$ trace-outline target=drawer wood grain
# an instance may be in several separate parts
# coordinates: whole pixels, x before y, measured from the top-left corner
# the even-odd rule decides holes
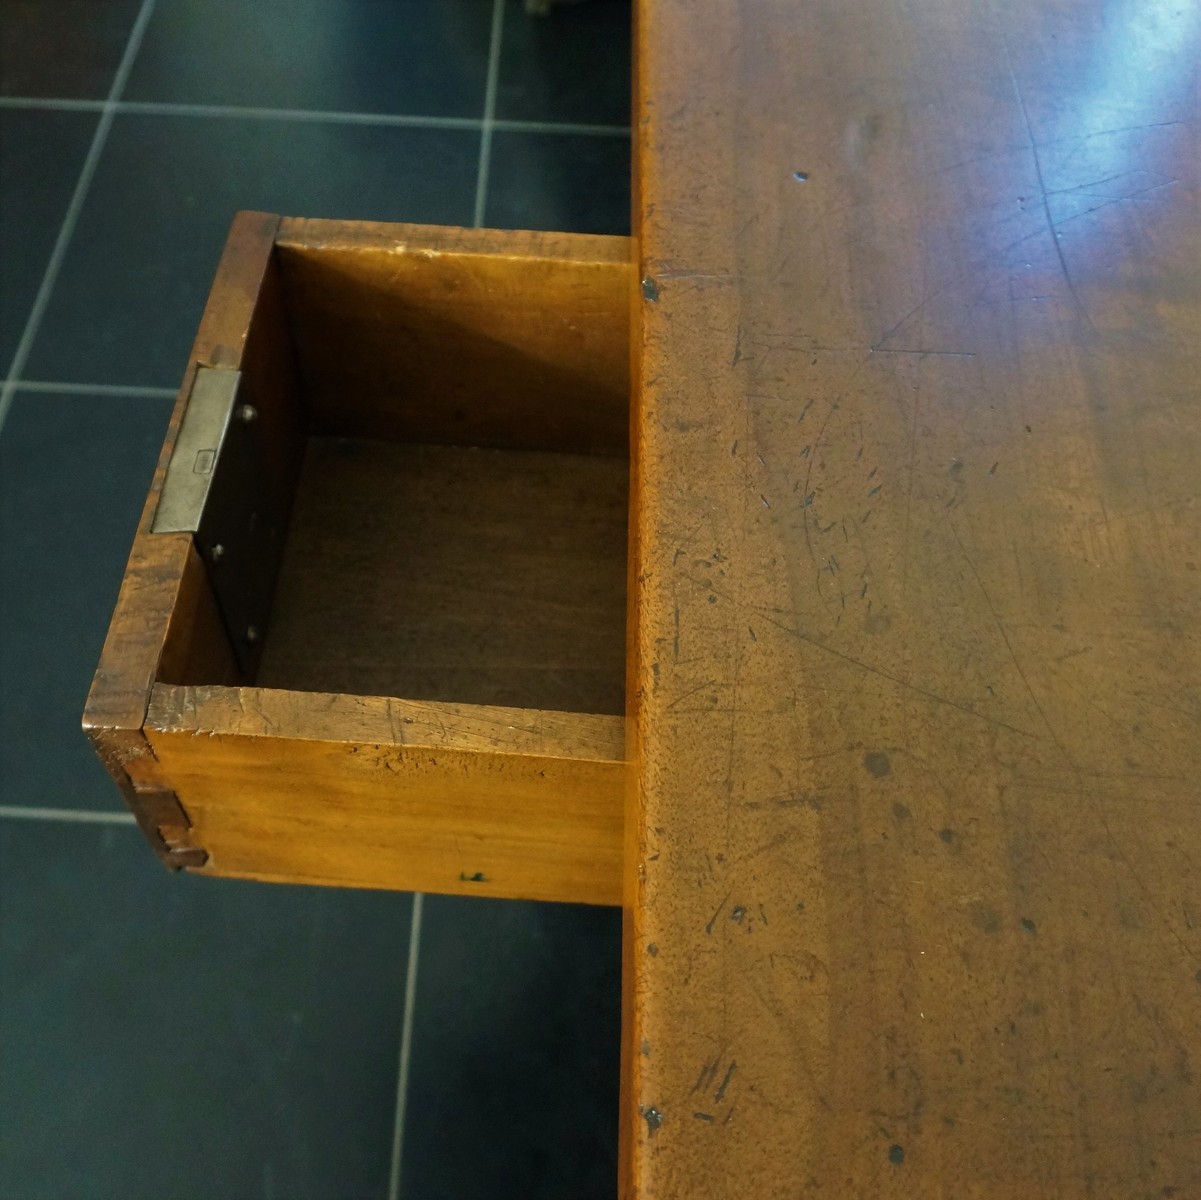
[[[627,239],[300,220],[239,213],[223,256],[164,445],[83,721],[154,847],[168,864],[211,875],[612,904],[621,903],[628,480],[630,248]],[[209,532],[154,533],[154,514],[199,369],[238,371],[237,404],[256,425],[255,482],[225,524],[259,526],[254,561],[238,565]],[[251,626],[238,604],[238,569],[266,573],[270,604]]]

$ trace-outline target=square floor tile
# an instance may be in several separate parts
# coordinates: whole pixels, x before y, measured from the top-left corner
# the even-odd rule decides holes
[[[297,216],[468,224],[472,217],[479,139],[473,132],[286,121],[122,115],[116,121],[25,374],[27,378],[173,386],[180,380],[231,219],[238,209],[255,209]]]
[[[137,829],[9,820],[0,823],[0,1195],[19,1200],[110,1198],[141,1200],[272,1197],[276,1200],[382,1200],[388,1179],[411,898],[406,895],[271,885],[170,876],[156,863]]]
[[[497,117],[512,119],[628,126],[631,107],[631,0],[589,0],[583,3],[556,3],[547,17],[527,15],[522,0],[507,0],[497,98]]]
[[[253,0],[159,0],[126,89],[126,99],[212,104],[480,118],[482,113],[491,28],[491,4],[481,0]]]
[[[98,120],[96,114],[26,110],[0,110],[0,373],[7,371],[21,336],[72,195]]]
[[[617,1190],[616,1166],[620,1023],[620,910],[594,907],[427,896],[420,949],[401,1194],[414,1200],[613,1200]]]
[[[140,0],[5,0],[0,7],[0,94],[79,99],[103,99],[108,95],[140,6]]]
[[[0,804],[111,809],[121,807],[120,795],[80,729],[81,714],[170,413],[170,401],[18,393],[0,439],[0,778]]]
[[[607,234],[628,235],[630,226],[630,141],[624,137],[591,135],[533,134],[498,131],[494,133],[485,223],[499,228],[523,228]]]

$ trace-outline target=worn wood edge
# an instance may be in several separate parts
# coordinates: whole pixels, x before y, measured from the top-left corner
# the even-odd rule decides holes
[[[286,740],[455,750],[488,755],[503,754],[598,762],[625,762],[623,717],[526,709],[248,687],[186,686],[159,683],[153,686],[145,725],[158,731],[253,738],[269,736]]]
[[[159,858],[171,868],[204,863],[204,851],[190,841],[188,820],[161,774],[138,717],[139,709],[144,709],[159,659],[153,648],[161,649],[183,582],[188,554],[194,553],[188,534],[169,534],[148,548],[136,541],[119,594],[117,609],[92,686],[83,718],[83,729]],[[150,677],[146,678],[125,669],[140,666]],[[119,668],[110,675],[109,663],[117,663]]]
[[[512,843],[499,854],[489,846],[490,836],[465,829],[452,836],[467,858],[447,854],[447,830],[431,839],[443,847],[429,846],[402,823],[386,822],[369,806],[330,805],[326,821],[298,817],[282,802],[269,812],[262,805],[247,813],[203,804],[195,804],[199,825],[215,851],[207,861],[191,866],[192,873],[218,878],[339,888],[367,888],[378,891],[418,891],[491,900],[522,900],[613,908],[621,906],[620,833],[599,843],[596,836],[581,849],[582,836],[557,844],[527,839],[528,860],[521,860]],[[326,835],[351,828],[360,839],[348,855],[345,847],[323,845]],[[245,862],[247,834],[270,848],[270,857],[253,849],[251,865]],[[621,770],[619,764],[589,763],[586,768],[610,776]],[[227,843],[238,841],[243,861],[233,862]],[[619,806],[621,782],[613,782],[614,810]],[[460,861],[485,870],[461,871]],[[407,854],[397,855],[397,846],[407,846]],[[592,780],[593,788],[608,781]]]
[[[166,762],[210,855],[204,873],[275,882],[370,887],[614,906],[621,902],[621,834],[624,790],[623,719],[618,717],[246,688],[157,686],[153,690],[146,732],[157,757]],[[478,850],[473,861],[486,867],[480,878],[447,860],[447,839]],[[305,754],[312,760],[301,770],[312,805],[294,803],[296,780],[282,777]],[[489,812],[489,795],[498,786],[520,802]],[[434,828],[424,823],[419,810],[432,806],[439,812]],[[425,833],[433,842],[417,855],[408,847]],[[518,822],[494,842],[498,823]],[[460,800],[446,809],[442,795]],[[514,855],[523,842],[529,858]],[[579,860],[566,870],[564,855]],[[203,772],[188,763],[204,760]],[[226,775],[240,782],[231,790]]]
[[[284,217],[280,221],[276,244],[282,251],[299,252],[338,250],[360,250],[366,252],[417,253],[546,259],[606,265],[628,269],[633,259],[631,239],[623,236],[523,230],[472,229],[462,227],[400,223],[366,222]]]
[[[318,883],[479,896],[618,905],[621,895],[623,761],[463,750],[451,745],[305,740],[269,734],[198,733],[147,727],[147,737],[190,812],[198,838],[209,853],[205,873],[308,884]]]
[[[421,887],[405,888],[368,879],[350,879],[319,874],[270,873],[224,869],[208,860],[204,863],[190,864],[189,874],[204,878],[242,880],[255,883],[362,889],[374,891],[418,891],[429,894],[505,900],[526,900],[544,903],[582,904],[596,907],[611,908],[620,906],[620,888],[615,886],[611,894],[594,890],[566,892],[548,892],[526,889],[508,890],[496,887],[488,881],[462,881],[458,886],[426,885]]]
[[[654,529],[643,535],[646,490],[653,484],[645,468],[644,427],[650,417],[643,377],[643,351],[645,304],[642,283],[644,275],[643,222],[646,203],[646,173],[654,168],[649,110],[653,105],[646,92],[643,46],[653,15],[646,4],[635,3],[633,13],[631,83],[632,124],[635,131],[630,200],[633,253],[630,294],[630,457],[627,612],[626,745],[630,766],[624,791],[620,1080],[618,1126],[618,1195],[621,1200],[635,1200],[639,1193],[639,1170],[642,1075],[644,1060],[654,1049],[643,1035],[638,983],[645,939],[642,935],[644,816],[642,800],[641,747],[642,693],[645,661],[642,651],[642,607],[646,549]]]
[[[200,865],[206,857],[203,849],[189,843],[189,819],[161,774],[142,729],[151,694],[193,550],[190,534],[153,534],[151,527],[169,462],[198,368],[203,365],[238,367],[280,219],[272,214],[241,212],[234,217],[171,416],[145,502],[101,655],[85,704],[82,727],[157,854],[171,867]]]
[[[240,213],[235,217],[215,278],[174,407],[142,513],[110,627],[85,710],[85,726],[140,727],[145,716],[151,686],[157,672],[172,612],[187,566],[192,539],[188,534],[155,534],[150,530],[165,476],[199,365],[238,367],[279,219],[271,214]]]
[[[158,777],[155,757],[142,730],[84,726],[86,732],[97,754],[117,785],[136,822],[159,858],[170,869],[204,866],[208,858],[207,852],[193,842],[191,822],[175,795]]]

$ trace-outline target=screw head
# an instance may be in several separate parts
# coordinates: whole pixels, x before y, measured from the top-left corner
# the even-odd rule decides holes
[[[245,631],[245,639],[247,643],[252,644],[256,643],[259,639],[260,635],[258,628],[250,624]]]
[[[248,404],[244,404],[238,407],[237,416],[241,422],[248,425],[254,423],[258,417],[257,409],[252,405]]]

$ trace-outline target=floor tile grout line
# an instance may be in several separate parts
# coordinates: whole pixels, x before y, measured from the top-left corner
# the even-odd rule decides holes
[[[484,126],[481,119],[412,114],[395,114],[349,111],[276,108],[267,106],[212,105],[146,101],[118,101],[112,106],[116,115],[140,115],[224,119],[249,119],[421,128],[479,131]],[[513,118],[495,118],[492,123],[494,131],[539,134],[562,134],[609,137],[628,137],[631,132],[629,125],[528,120]],[[43,99],[32,97],[0,97],[0,109],[101,112],[106,108],[106,102],[93,100]]]
[[[499,76],[505,6],[504,0],[493,0],[492,22],[484,105],[481,123],[481,136],[474,210],[474,227],[479,228],[484,226],[491,159],[491,154]]]
[[[90,383],[78,383],[66,381],[41,381],[19,379],[0,381],[0,387],[11,387],[12,392],[27,392],[35,394],[109,396],[155,399],[171,399],[177,395],[179,389],[168,387]]]
[[[136,825],[135,819],[131,813],[120,811],[99,811],[21,806],[0,805],[0,820],[7,819],[54,822],[118,825]]]
[[[631,137],[632,129],[626,125],[611,125],[565,122],[544,122],[515,119],[498,118],[493,121],[492,127],[495,132],[505,132],[556,135],[554,134],[588,136],[615,137]]]
[[[65,111],[102,112],[107,102],[100,99],[84,99],[28,96],[0,96],[0,110],[18,110],[41,109],[49,111]]]
[[[120,114],[228,119],[250,119],[345,124],[455,129],[473,131],[481,126],[477,118],[448,117],[344,111],[296,109],[250,106],[218,106],[163,102],[140,102],[128,101],[117,105]]]
[[[397,1083],[397,1093],[388,1195],[388,1200],[400,1200],[406,1115],[424,895],[414,892]],[[503,35],[505,0],[494,0],[483,114],[480,124],[480,143],[473,225],[477,228],[483,227],[487,200],[491,146]]]
[[[14,384],[21,377],[46,310],[61,267],[115,117],[116,105],[125,87],[157,0],[142,0],[121,60],[114,75],[108,96],[101,112],[73,192],[12,360],[4,386],[0,391],[0,434],[4,428],[15,392]]]
[[[424,895],[419,892],[413,894],[413,903],[405,984],[405,996],[399,1052],[396,1101],[388,1194],[388,1200],[399,1200],[406,1111],[420,946]]]

